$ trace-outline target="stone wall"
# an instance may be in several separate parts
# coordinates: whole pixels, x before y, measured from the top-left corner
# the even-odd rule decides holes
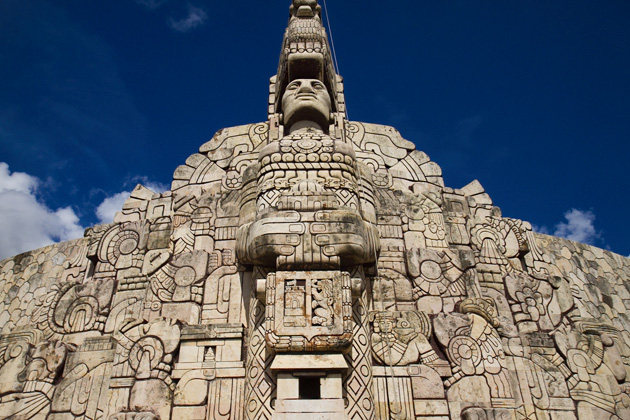
[[[343,79],[336,75],[317,0],[293,0],[277,75],[270,79],[267,122],[222,129],[175,170],[170,190],[160,195],[138,185],[111,224],[88,228],[83,238],[34,251],[0,262],[0,419],[208,420],[213,419],[286,420],[459,419],[630,420],[630,285],[630,259],[593,247],[535,233],[528,222],[504,217],[477,180],[460,189],[445,188],[440,167],[391,127],[346,120]]]
[[[88,228],[85,237],[19,255],[0,262],[0,418],[44,419],[149,418],[170,419],[283,418],[280,413],[315,405],[333,418],[598,419],[630,418],[628,379],[630,371],[630,259],[594,247],[532,232],[528,223],[503,217],[477,181],[460,190],[443,187],[439,168],[390,127],[350,122],[343,128],[355,151],[358,171],[363,181],[362,209],[372,208],[371,223],[379,233],[375,259],[354,267],[342,266],[339,290],[314,306],[313,324],[319,331],[335,331],[335,302],[350,306],[340,312],[340,334],[318,344],[300,344],[299,333],[291,333],[288,355],[280,344],[288,330],[268,311],[287,303],[281,300],[300,297],[299,280],[277,280],[279,276],[301,278],[294,271],[274,271],[236,256],[248,198],[248,172],[257,167],[259,151],[272,141],[267,123],[224,129],[175,171],[172,190],[158,195],[138,185],[112,224]],[[329,271],[314,277],[307,271],[302,278],[322,295]],[[315,375],[318,391],[305,400],[305,374]],[[302,322],[287,310],[278,312],[285,321]],[[275,286],[293,284],[279,296]]]

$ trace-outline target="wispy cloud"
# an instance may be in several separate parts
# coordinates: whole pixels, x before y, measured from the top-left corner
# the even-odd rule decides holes
[[[171,19],[169,23],[170,27],[175,30],[181,32],[187,32],[191,30],[196,28],[205,23],[208,17],[205,11],[200,8],[190,5],[188,5],[188,15],[186,18],[179,20],[175,20]]]
[[[42,182],[39,178],[23,172],[11,172],[7,163],[0,161],[0,260],[27,251],[43,247],[58,242],[79,238],[83,236],[84,228],[77,214],[70,206],[51,210],[41,199],[41,195],[45,195],[45,190],[51,182]],[[100,223],[111,223],[116,212],[121,211],[123,204],[131,194],[130,190],[116,193],[106,197],[96,208],[95,213]],[[147,177],[137,176],[132,178],[129,182],[141,183],[154,192],[162,193],[169,188],[165,184],[150,181]]]
[[[551,234],[571,240],[592,245],[596,242],[602,240],[601,232],[597,231],[594,225],[596,217],[592,211],[585,211],[573,208],[564,213],[565,221],[557,223],[554,227],[553,231],[546,226],[532,225],[534,231],[545,234]]]
[[[594,228],[595,214],[591,211],[583,211],[573,208],[566,212],[564,215],[566,222],[560,222],[555,227],[554,235],[566,238],[571,240],[589,244],[593,244],[595,240],[600,239],[602,235]]]
[[[543,225],[540,225],[532,224],[532,230],[535,232],[548,235],[551,235],[552,233],[548,227]]]
[[[78,217],[72,208],[66,207],[55,210],[51,209],[37,199],[37,193],[42,184],[38,178],[25,173],[17,172],[10,173],[8,164],[0,161],[0,233],[0,260],[28,250],[36,249],[53,243],[82,237],[84,229],[80,224]]]
[[[136,2],[149,8],[153,10],[157,9],[158,8],[167,2],[169,0],[135,0]]]

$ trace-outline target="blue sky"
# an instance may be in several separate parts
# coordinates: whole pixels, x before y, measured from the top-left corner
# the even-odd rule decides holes
[[[585,241],[624,255],[630,254],[629,181],[630,127],[630,2],[623,0],[470,1],[466,0],[423,2],[400,0],[388,6],[380,0],[327,2],[340,70],[344,77],[349,116],[354,120],[393,125],[442,167],[446,184],[457,189],[478,178],[505,216],[528,220],[540,230]],[[168,187],[174,169],[222,127],[266,120],[268,78],[275,73],[290,1],[130,0],[1,0],[0,5],[0,219],[0,258],[53,241],[79,236],[82,228],[108,219],[138,181],[158,190]]]

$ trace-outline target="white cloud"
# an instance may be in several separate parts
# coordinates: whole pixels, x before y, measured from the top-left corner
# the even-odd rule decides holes
[[[154,10],[163,5],[168,0],[135,0],[136,2],[149,8],[153,10]]]
[[[131,193],[130,191],[123,191],[121,192],[109,197],[106,197],[96,209],[96,214],[101,224],[102,223],[112,223],[116,212],[120,212],[124,203]]]
[[[532,224],[532,230],[535,232],[548,235],[551,235],[551,233],[548,227],[547,226],[539,225]]]
[[[148,177],[144,176],[134,176],[125,182],[125,186],[133,185],[134,187],[138,184],[140,184],[154,192],[158,193],[162,193],[168,190],[169,186],[165,184],[158,182],[151,181]]]
[[[596,240],[600,239],[601,235],[594,227],[595,214],[591,211],[584,211],[573,208],[566,212],[564,215],[566,222],[561,222],[555,225],[554,235],[566,238],[571,240],[588,244],[593,244]]]
[[[107,197],[106,197],[97,207],[95,212],[100,223],[112,223],[115,215],[117,212],[121,211],[123,205],[127,199],[131,195],[131,191],[123,191]],[[161,193],[168,190],[168,186],[158,182],[153,182],[144,177],[135,177],[131,180],[134,182],[139,182],[147,188],[154,192]]]
[[[205,23],[207,19],[207,15],[205,11],[199,8],[189,5],[188,8],[188,15],[186,18],[176,21],[171,19],[169,23],[171,28],[177,31],[182,32],[186,32],[195,28]]]
[[[27,251],[43,247],[56,242],[79,238],[83,236],[84,228],[80,223],[79,217],[71,207],[52,209],[38,199],[38,191],[44,188],[45,184],[37,177],[21,172],[10,172],[8,163],[0,162],[0,260]],[[120,211],[126,199],[130,196],[131,191],[122,191],[104,199],[96,209],[96,215],[101,223],[111,223],[116,212]],[[146,177],[136,177],[133,181],[140,181],[148,188],[155,192],[161,193],[168,189],[166,185],[148,180]]]
[[[143,183],[144,186],[152,191],[160,194],[168,190],[169,190],[169,186],[166,185],[158,182],[153,182],[149,181],[145,183]]]
[[[79,219],[72,208],[68,207],[52,210],[38,200],[36,194],[41,183],[38,178],[25,173],[18,172],[10,173],[8,164],[0,161],[0,260],[19,253],[38,248],[57,242],[82,237],[84,229],[79,223]]]

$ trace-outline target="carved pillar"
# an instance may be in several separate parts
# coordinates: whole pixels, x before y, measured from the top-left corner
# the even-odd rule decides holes
[[[249,328],[247,338],[247,354],[245,390],[245,418],[249,420],[266,420],[271,419],[272,413],[271,402],[271,398],[275,391],[275,383],[270,374],[269,367],[272,356],[268,351],[265,344],[265,328],[264,324],[265,312],[265,305],[256,296],[255,292],[251,295],[250,306]]]
[[[348,404],[346,410],[349,420],[374,420],[373,376],[372,372],[370,336],[367,307],[368,290],[363,290],[358,298],[354,301],[352,314],[354,323],[352,347],[350,352],[345,356],[350,369],[348,374],[345,378],[343,386]]]

